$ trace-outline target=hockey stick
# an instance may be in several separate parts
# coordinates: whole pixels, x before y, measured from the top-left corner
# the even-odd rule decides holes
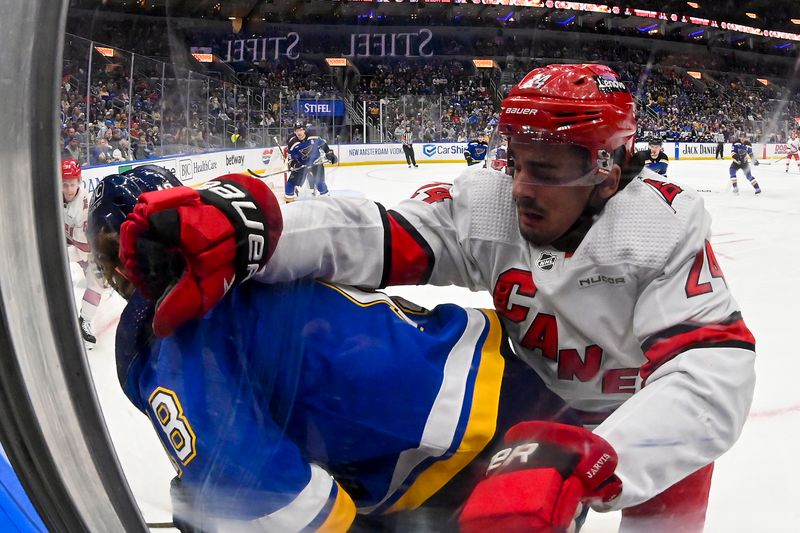
[[[762,165],[770,165],[775,164],[783,160],[787,159],[788,155],[785,155],[780,158],[776,160],[772,160],[764,161],[759,160],[759,164]]]
[[[300,170],[310,169],[320,165],[324,165],[327,161],[327,159],[321,158],[311,164],[306,165],[292,169],[285,169],[273,172],[266,174],[259,174],[250,169],[246,169],[249,174],[254,177],[259,178],[264,178],[269,177],[287,172],[292,172]]]
[[[281,170],[269,173],[270,174],[259,174],[250,169],[246,169],[249,174],[254,177],[262,179],[265,178],[288,172],[287,170]]]

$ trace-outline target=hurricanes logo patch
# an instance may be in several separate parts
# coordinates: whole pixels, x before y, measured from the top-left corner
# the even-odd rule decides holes
[[[549,252],[542,252],[539,257],[536,263],[537,267],[543,271],[547,271],[551,270],[554,266],[557,258],[557,256]]]

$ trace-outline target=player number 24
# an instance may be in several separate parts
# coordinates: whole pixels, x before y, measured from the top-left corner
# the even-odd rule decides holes
[[[719,278],[725,281],[724,276],[715,256],[709,241],[705,240],[704,248],[697,252],[686,283],[685,290],[687,298],[713,292],[711,281],[700,282],[700,278],[705,266],[707,265],[711,278]]]

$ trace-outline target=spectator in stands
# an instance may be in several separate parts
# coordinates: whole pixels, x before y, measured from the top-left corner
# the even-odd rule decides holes
[[[152,128],[148,128],[148,139],[150,143],[154,146],[160,146],[161,140],[161,134],[160,130],[158,126],[153,126]]]
[[[81,118],[79,118],[76,128],[76,135],[78,139],[81,146],[87,145],[88,141],[88,137],[86,131],[86,126],[84,121],[82,117],[84,113],[81,113]]]
[[[405,130],[404,126],[402,122],[398,122],[393,132],[394,136],[394,139],[398,141],[400,140]]]
[[[109,163],[113,161],[113,155],[107,140],[105,137],[100,137],[97,141],[96,145],[92,153],[91,164],[93,165],[97,165]]]
[[[64,146],[66,147],[70,140],[73,138],[77,137],[77,133],[75,128],[73,127],[65,127],[67,128],[63,128],[64,142]]]
[[[141,134],[133,147],[134,159],[137,160],[142,160],[150,158],[152,153],[152,146],[148,143],[147,138],[145,134]]]
[[[120,148],[120,143],[123,139],[122,132],[120,128],[114,128],[109,131],[111,131],[110,138],[109,138],[107,133],[108,143],[112,150],[116,150]]]
[[[64,147],[62,157],[69,159],[73,159],[78,161],[79,166],[84,166],[86,161],[85,152],[81,150],[79,142],[77,136],[72,136],[68,141],[66,146]]]
[[[112,151],[112,157],[115,162],[131,161],[134,159],[133,154],[131,150],[129,141],[126,139],[120,139],[119,143],[117,148]]]

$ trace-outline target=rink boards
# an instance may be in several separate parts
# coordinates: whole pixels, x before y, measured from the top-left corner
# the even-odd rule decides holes
[[[145,164],[155,164],[171,170],[185,185],[195,185],[226,173],[253,171],[260,174],[280,171],[285,168],[282,147],[266,147],[215,151],[201,154],[182,155],[138,161],[83,167],[83,185],[91,192],[102,177]],[[338,166],[399,164],[406,164],[401,144],[396,143],[380,144],[352,144],[330,145],[338,159]],[[464,163],[465,143],[421,143],[413,145],[417,162],[421,164],[438,163]],[[717,148],[717,143],[690,143],[668,142],[663,144],[663,151],[673,160],[714,160]],[[753,148],[757,159],[777,159],[786,156],[787,144],[770,144],[756,143]],[[729,160],[732,145],[725,142],[723,150],[724,157]],[[647,143],[641,141],[635,145],[640,150],[648,149]]]

